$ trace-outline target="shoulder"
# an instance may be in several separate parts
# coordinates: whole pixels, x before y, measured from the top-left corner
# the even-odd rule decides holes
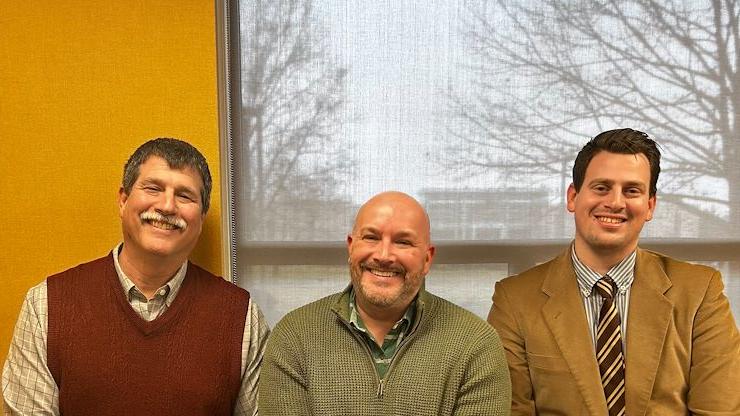
[[[423,354],[427,354],[431,351],[438,351],[434,354],[441,360],[449,360],[464,368],[475,368],[474,373],[506,373],[506,363],[502,341],[496,329],[487,322],[469,311],[444,299],[426,292],[427,304],[423,313],[426,315],[419,324],[414,339],[409,342],[413,344],[414,351],[419,351]]]
[[[422,318],[422,323],[434,336],[441,335],[448,337],[455,337],[459,339],[477,340],[493,338],[498,338],[496,331],[493,327],[484,320],[471,312],[447,300],[437,296],[429,292],[423,291],[422,298],[425,302],[425,313],[429,315]]]
[[[638,249],[638,265],[642,262],[646,262],[646,261],[659,263],[664,270],[679,273],[683,273],[687,272],[705,274],[710,275],[718,271],[710,266],[707,266],[677,259],[655,251],[644,249]]]
[[[216,291],[221,295],[242,298],[249,298],[249,292],[246,290],[226,280],[220,276],[218,276],[206,270],[194,263],[188,261],[187,278],[192,278],[198,280],[199,284]]]
[[[639,249],[636,267],[636,273],[640,273],[646,270],[651,270],[657,267],[670,281],[673,288],[677,289],[686,288],[690,290],[708,286],[714,280],[720,280],[719,271],[709,266],[692,263],[676,259],[654,251]]]
[[[267,349],[268,357],[275,351],[289,349],[296,349],[301,350],[307,345],[319,348],[339,335],[342,327],[338,316],[332,309],[342,295],[338,293],[323,298],[298,308],[288,313],[275,325],[270,334]]]
[[[288,313],[279,321],[274,330],[278,332],[283,330],[304,331],[314,332],[320,327],[325,325],[329,322],[332,322],[339,317],[332,310],[341,297],[341,293],[335,293],[300,307]]]
[[[44,280],[28,290],[25,296],[22,308],[24,311],[38,315],[45,315],[47,308],[47,280]]]
[[[553,274],[572,273],[572,266],[570,262],[570,257],[564,253],[546,262],[533,267],[518,274],[507,277],[496,283],[496,290],[503,289],[508,292],[525,293],[539,292],[540,291],[547,276]]]
[[[112,256],[110,254],[103,257],[90,261],[79,264],[76,266],[50,276],[46,279],[48,283],[53,284],[63,281],[85,279],[94,276],[99,276],[102,271],[114,268]]]

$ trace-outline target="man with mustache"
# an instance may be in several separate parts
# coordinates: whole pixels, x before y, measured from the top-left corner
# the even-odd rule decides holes
[[[510,382],[502,347],[495,330],[473,314],[424,290],[422,286],[435,254],[435,247],[431,244],[429,221],[426,213],[417,201],[402,192],[386,192],[375,196],[363,205],[357,214],[352,232],[347,238],[351,283],[345,291],[329,296],[291,312],[275,327],[265,353],[259,400],[261,415],[434,415],[509,415]]]
[[[656,144],[647,134],[631,129],[604,131],[587,143],[577,155],[573,169],[573,182],[567,190],[567,208],[575,216],[575,239],[570,247],[554,259],[496,284],[489,321],[498,331],[505,347],[512,380],[512,415],[740,415],[740,339],[719,272],[709,267],[682,262],[638,247],[638,238],[644,224],[652,219],[656,203],[656,186],[660,168],[660,153]]]
[[[118,202],[124,239],[109,255],[50,277],[29,291],[22,308],[4,368],[2,381],[5,413],[23,415],[37,414],[108,415],[133,414],[182,415],[255,415],[259,367],[268,331],[261,313],[245,291],[187,261],[197,242],[209,204],[211,177],[205,157],[190,144],[176,139],[160,138],[145,143],[136,150],[125,164]]]

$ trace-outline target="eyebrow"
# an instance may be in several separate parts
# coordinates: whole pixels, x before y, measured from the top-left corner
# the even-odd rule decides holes
[[[370,226],[365,226],[358,229],[357,228],[357,233],[360,234],[368,232],[373,233],[378,233],[378,229],[374,227]]]
[[[138,185],[147,185],[151,184],[155,185],[162,186],[162,182],[153,178],[142,178],[139,182],[138,180]]]
[[[590,185],[602,183],[612,185],[616,183],[617,181],[611,179],[601,178],[596,178],[590,181],[589,181],[588,185]],[[648,186],[647,183],[640,181],[628,181],[624,183],[626,187],[627,186],[645,188]]]
[[[419,239],[418,234],[411,230],[403,230],[395,234],[394,233],[394,238],[408,238]],[[361,228],[357,231],[360,235],[365,232],[375,233],[377,234],[379,232],[378,229],[373,226],[366,226]]]
[[[194,196],[199,196],[200,192],[197,190],[190,187],[180,185],[182,186],[175,187],[175,193],[185,193],[190,194]],[[161,187],[165,187],[164,182],[156,178],[147,177],[140,180],[140,185],[146,185],[151,184],[156,185]]]

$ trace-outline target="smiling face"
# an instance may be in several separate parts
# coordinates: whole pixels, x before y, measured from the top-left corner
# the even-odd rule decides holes
[[[393,192],[378,195],[366,203],[358,213],[352,233],[347,238],[351,277],[358,305],[362,307],[390,308],[401,311],[406,309],[418,292],[430,267],[434,253],[434,248],[430,243],[429,223],[423,208],[412,198],[404,194]]]
[[[650,172],[649,162],[644,154],[621,154],[602,151],[593,157],[587,167],[583,183],[579,192],[572,184],[568,190],[568,210],[574,214],[576,227],[575,248],[579,258],[591,267],[601,262],[613,263],[621,260],[636,248],[640,233],[646,221],[651,221],[656,201],[655,196],[649,196]]]
[[[170,167],[166,160],[157,156],[151,156],[139,167],[139,174],[128,195],[122,188],[119,192],[119,207],[122,224],[125,256],[134,261],[155,256],[159,257],[164,261],[179,264],[185,261],[196,244],[201,231],[204,217],[202,211],[201,192],[203,188],[203,182],[199,174],[192,168],[174,169]]]

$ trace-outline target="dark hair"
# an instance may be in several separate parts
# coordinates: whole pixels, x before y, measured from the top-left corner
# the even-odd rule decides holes
[[[580,191],[588,165],[593,157],[602,151],[620,154],[644,154],[649,161],[650,169],[650,179],[649,196],[655,196],[657,189],[657,182],[660,171],[660,151],[656,142],[643,132],[627,128],[607,131],[601,133],[592,139],[581,149],[576,158],[573,170],[573,183],[576,191]]]
[[[173,138],[157,138],[148,141],[136,149],[124,166],[122,186],[125,193],[129,194],[140,173],[140,167],[150,156],[158,156],[165,160],[172,169],[181,169],[190,167],[199,173],[203,182],[203,187],[201,191],[202,211],[203,215],[209,210],[209,202],[212,185],[212,178],[205,158],[195,147],[184,141]]]

